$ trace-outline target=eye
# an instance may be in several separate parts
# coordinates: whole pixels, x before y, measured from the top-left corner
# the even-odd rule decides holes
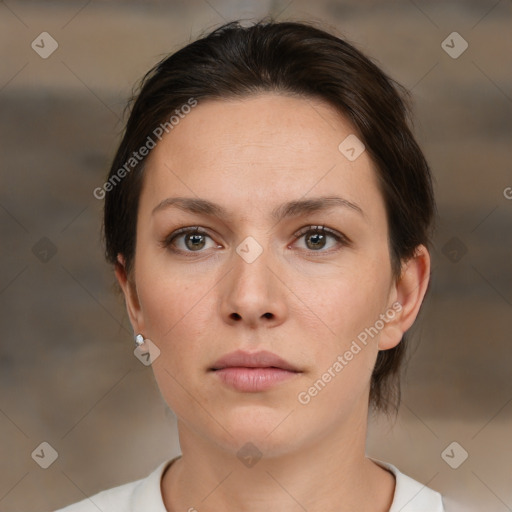
[[[168,248],[174,252],[184,253],[199,252],[205,252],[201,250],[206,246],[206,238],[212,240],[208,233],[200,228],[196,226],[194,227],[186,227],[178,229],[161,241],[161,247]],[[178,243],[181,240],[184,244],[177,248]],[[220,247],[214,244],[213,246]]]
[[[201,253],[207,244],[207,239],[213,240],[209,234],[204,230],[197,226],[180,228],[172,233],[159,243],[162,247],[167,248],[176,253],[182,254]],[[306,244],[306,250],[313,252],[331,252],[328,250],[323,251],[327,244],[329,238],[335,241],[334,246],[349,246],[351,243],[347,237],[338,232],[324,226],[306,226],[294,235],[295,241],[304,237]],[[213,243],[210,248],[215,247],[222,247]]]
[[[320,251],[326,247],[327,241],[329,238],[334,239],[336,243],[334,245],[348,246],[351,242],[345,236],[324,226],[307,226],[294,235],[297,241],[303,237],[304,237],[306,249],[315,252],[330,252],[328,251]]]

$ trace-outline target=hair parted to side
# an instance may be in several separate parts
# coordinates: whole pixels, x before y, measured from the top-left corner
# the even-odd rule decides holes
[[[161,60],[142,79],[139,93],[132,98],[133,104],[123,137],[111,166],[108,179],[112,178],[143,145],[158,126],[167,121],[174,111],[193,100],[245,97],[265,91],[323,100],[350,121],[376,167],[379,186],[385,202],[389,231],[390,256],[393,274],[398,280],[404,262],[413,256],[418,245],[430,246],[435,209],[432,182],[429,166],[411,131],[408,92],[353,46],[341,38],[306,23],[261,20],[246,28],[237,21],[227,23]],[[131,275],[134,266],[138,204],[143,181],[145,157],[105,194],[103,229],[107,261],[116,266],[118,253],[124,256],[127,274]],[[383,412],[396,411],[400,402],[400,370],[406,347],[405,336],[395,348],[379,352],[371,380],[370,404]]]

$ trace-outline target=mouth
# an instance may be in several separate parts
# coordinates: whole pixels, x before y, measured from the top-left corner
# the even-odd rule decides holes
[[[267,390],[302,373],[300,369],[276,355],[267,351],[262,351],[254,353],[250,353],[242,351],[236,351],[222,357],[209,368],[221,382],[229,387],[241,392],[258,392]]]

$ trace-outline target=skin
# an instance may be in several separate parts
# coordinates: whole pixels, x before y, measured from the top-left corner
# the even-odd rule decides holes
[[[318,100],[264,93],[237,100],[204,100],[161,140],[148,158],[139,206],[134,274],[127,276],[121,254],[115,273],[124,293],[132,328],[157,345],[162,354],[151,364],[161,393],[177,416],[182,456],[165,472],[161,486],[167,510],[250,511],[389,511],[395,484],[393,475],[364,456],[370,379],[378,351],[395,347],[416,318],[428,284],[430,261],[426,247],[418,246],[416,256],[403,264],[401,277],[392,276],[384,201],[378,188],[375,168],[366,151],[351,162],[338,150],[339,143],[356,130],[329,105]],[[219,357],[238,349],[249,351],[269,350],[298,367],[302,372],[264,392],[242,393],[226,386],[209,369]],[[306,391],[349,347],[358,334],[374,324],[397,300],[403,308],[306,406],[298,402],[298,393]],[[363,213],[349,207],[339,207],[275,221],[269,213],[286,201],[336,195],[359,206]],[[162,200],[176,196],[208,199],[226,208],[229,219],[186,212],[173,206],[151,213]],[[208,232],[199,250],[184,234],[173,242],[180,255],[159,243],[180,227],[199,226]],[[321,225],[343,234],[351,243],[341,244],[329,235],[319,244],[314,232],[295,238],[301,228]],[[250,264],[235,251],[248,235],[254,238],[264,251]],[[249,441],[264,455],[253,467],[246,467],[236,454]]]

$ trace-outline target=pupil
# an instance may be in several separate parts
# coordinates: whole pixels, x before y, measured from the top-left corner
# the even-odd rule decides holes
[[[199,240],[198,239],[202,238],[202,235],[198,234],[192,234],[194,235],[189,235],[188,240],[192,242],[192,247],[188,247],[191,248],[196,248],[194,249],[202,248],[204,245],[204,240],[202,240],[202,244],[198,245],[195,243]],[[198,241],[201,242],[201,240]]]
[[[324,235],[320,234],[315,234],[308,238],[310,239],[310,240],[316,237],[317,241],[312,244],[315,247],[317,247],[322,244],[321,243],[324,237]]]

